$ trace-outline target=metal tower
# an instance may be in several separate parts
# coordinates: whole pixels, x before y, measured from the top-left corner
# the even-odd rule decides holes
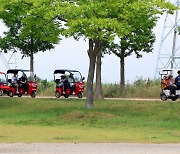
[[[14,52],[6,53],[0,52],[0,58],[1,64],[1,68],[2,70],[2,65],[6,68],[4,69],[8,69],[15,68],[13,69],[17,68],[16,53],[16,51],[12,51]]]
[[[158,54],[158,60],[157,58],[155,77],[158,75],[159,70],[162,69],[180,69],[180,35],[178,35],[178,26],[180,26],[180,16],[178,15],[179,11],[180,10],[176,10],[173,15],[166,13],[165,15],[163,29],[162,33],[160,46]],[[180,0],[171,0],[171,2],[177,6],[180,6]]]

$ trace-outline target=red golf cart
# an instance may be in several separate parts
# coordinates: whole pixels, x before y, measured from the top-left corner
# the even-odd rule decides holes
[[[4,94],[8,94],[10,90],[10,86],[9,88],[7,81],[6,80],[6,74],[2,72],[0,72],[0,96],[2,96]]]
[[[83,83],[84,78],[79,71],[74,70],[58,69],[54,71],[54,80],[56,83],[56,89],[55,94],[56,98],[60,98],[58,97],[63,96],[68,99],[69,95],[75,95],[79,98],[82,98],[84,90],[84,81]]]
[[[17,95],[19,97],[20,97],[24,94],[29,95],[33,98],[36,97],[37,85],[36,80],[35,82],[35,77],[32,72],[31,72],[28,70],[15,69],[11,69],[7,71],[7,78],[8,84],[10,88],[10,90],[8,94],[10,97],[14,97],[12,96]],[[22,82],[21,81],[23,77],[25,80],[26,81]],[[14,83],[14,78],[16,78],[16,80]]]

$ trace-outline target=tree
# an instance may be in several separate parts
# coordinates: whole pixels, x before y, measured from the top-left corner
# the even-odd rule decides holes
[[[120,38],[119,44],[115,44],[115,42],[112,46],[112,50],[114,54],[120,58],[120,84],[121,88],[124,88],[125,84],[125,67],[124,69],[125,63],[125,58],[133,54],[133,52],[136,56],[138,58],[142,57],[142,52],[147,53],[152,52],[153,46],[153,44],[155,40],[155,36],[153,33],[153,29],[156,24],[157,18],[159,18],[152,13],[153,9],[150,12],[151,7],[144,7],[147,5],[143,5],[145,6],[137,10],[137,8],[133,7],[132,10],[136,9],[139,15],[140,16],[136,16],[136,18],[134,21],[132,17],[128,19],[129,25],[133,27],[133,29],[130,34],[123,36],[125,37]],[[138,20],[138,25],[137,23]]]
[[[87,92],[86,107],[89,108],[93,108],[93,85],[95,66],[96,60],[98,53],[102,51],[101,49],[102,47],[102,42],[105,41],[111,42],[114,38],[117,35],[122,36],[129,32],[131,28],[132,27],[128,27],[125,20],[121,19],[125,22],[121,22],[117,21],[118,15],[121,15],[121,8],[123,8],[123,4],[121,4],[117,1],[112,1],[114,2],[108,0],[102,1],[97,1],[99,0],[95,1],[77,1],[73,8],[72,8],[68,10],[73,10],[73,12],[71,12],[71,17],[69,17],[68,21],[66,26],[68,27],[68,34],[75,37],[77,39],[80,37],[84,37],[89,40],[89,46],[88,53],[90,62],[89,65],[89,69],[87,83]],[[110,16],[107,14],[111,14],[115,11],[116,13],[116,17],[112,18],[107,18]],[[69,12],[68,15],[70,14]]]
[[[125,84],[125,67],[124,69],[125,63],[125,58],[133,54],[134,53],[138,59],[142,57],[142,53],[147,53],[152,52],[153,48],[153,44],[155,40],[155,36],[153,32],[153,28],[155,27],[158,17],[158,14],[164,13],[165,9],[174,9],[176,8],[172,5],[163,1],[160,2],[156,1],[152,1],[152,3],[150,6],[148,2],[143,5],[142,6],[142,2],[138,2],[142,7],[139,8],[134,6],[132,9],[137,11],[139,16],[136,16],[136,18],[131,17],[128,19],[129,25],[133,27],[133,28],[132,32],[119,39],[120,39],[119,44],[115,44],[114,42],[111,48],[114,54],[120,58],[120,85],[122,89],[124,88]]]
[[[120,39],[119,44],[115,44],[114,42],[109,46],[105,47],[109,50],[110,50],[116,55],[120,58],[120,87],[123,89],[125,85],[125,67],[124,69],[125,62],[125,58],[128,56],[132,55],[133,53],[136,54],[137,59],[142,57],[142,53],[147,53],[152,52],[153,46],[153,44],[155,40],[155,36],[153,33],[153,29],[156,24],[158,17],[157,15],[161,13],[166,9],[169,8],[174,9],[176,8],[172,5],[168,3],[164,3],[163,0],[161,3],[157,3],[157,1],[153,1],[155,2],[150,5],[145,3],[143,4],[139,2],[131,6],[131,9],[130,9],[133,13],[136,12],[136,17],[135,19],[131,14],[127,20],[128,21],[130,26],[134,28],[133,29],[129,34],[124,36],[123,38],[118,38]],[[100,76],[100,72],[96,72],[96,77]],[[97,67],[101,67],[99,66],[102,65],[97,63]],[[139,5],[143,6],[141,7],[137,6]],[[97,84],[96,86],[97,86],[101,84]],[[101,89],[100,87],[97,89]],[[152,6],[157,6],[155,7]]]
[[[96,99],[100,99],[100,100],[104,99],[103,89],[102,87],[101,78],[102,74],[101,76],[102,59],[105,54],[110,54],[110,52],[108,50],[110,49],[111,43],[112,42],[104,41],[103,41],[101,45],[102,45],[101,50],[103,51],[101,51],[97,54],[96,69],[96,82],[95,93],[94,98]]]
[[[64,10],[64,16],[66,16],[68,21],[66,25],[67,29],[67,36],[73,36],[78,40],[81,36],[89,40],[89,46],[88,53],[90,62],[87,83],[87,91],[86,108],[93,108],[93,85],[95,65],[97,56],[100,51],[102,51],[102,42],[107,41],[110,45],[114,41],[116,37],[123,38],[131,33],[135,28],[130,24],[130,20],[131,22],[139,24],[139,23],[143,24],[142,20],[144,19],[144,11],[140,11],[144,9],[147,12],[153,17],[157,14],[161,13],[171,6],[170,4],[165,2],[165,0],[160,1],[158,0],[140,1],[142,0],[124,0],[120,1],[116,0],[103,0],[105,1],[97,0],[73,0],[71,6]]]
[[[57,20],[54,20],[57,14],[53,14],[53,10],[52,1],[48,0],[44,1],[44,0],[39,1],[31,0],[27,1],[21,0],[12,0],[4,1],[6,0],[1,0],[0,19],[2,19],[8,29],[8,31],[4,33],[6,37],[0,38],[0,48],[5,52],[6,52],[11,49],[15,49],[20,50],[23,55],[23,57],[25,56],[30,57],[30,69],[33,73],[34,69],[33,64],[34,59],[33,55],[38,52],[41,51],[43,52],[51,49],[55,47],[53,46],[59,42],[60,26],[61,26]]]
[[[100,52],[102,51],[98,52],[96,62],[96,82],[95,93],[94,98],[96,99],[100,99],[100,100],[104,99],[103,90],[102,90],[101,75],[101,71],[102,59],[101,61],[102,56],[102,52]]]
[[[134,53],[138,59],[142,57],[142,53],[147,53],[152,52],[153,46],[153,44],[155,40],[155,36],[152,31],[153,27],[153,23],[150,27],[146,26],[143,28],[139,28],[128,35],[127,35],[121,39],[119,44],[114,44],[112,50],[114,54],[120,58],[120,84],[121,88],[124,88],[125,84],[125,67],[124,69],[125,63],[125,58],[133,54]]]

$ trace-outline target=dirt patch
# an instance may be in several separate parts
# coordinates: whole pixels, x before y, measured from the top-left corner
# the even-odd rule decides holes
[[[87,119],[91,119],[95,118],[100,119],[107,119],[116,117],[112,114],[104,113],[94,112],[84,113],[77,111],[73,112],[72,112],[62,115],[61,118],[63,118],[65,120],[74,120]]]

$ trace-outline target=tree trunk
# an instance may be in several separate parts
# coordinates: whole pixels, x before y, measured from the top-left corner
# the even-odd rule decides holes
[[[120,59],[120,85],[122,89],[125,87],[125,68],[124,70],[125,64],[125,60],[124,56],[121,56]]]
[[[93,107],[93,87],[94,73],[95,69],[96,57],[96,53],[94,51],[93,45],[93,41],[91,38],[89,41],[89,47],[88,54],[90,62],[89,67],[89,69],[87,81],[87,90],[86,88],[87,92],[86,103],[86,108],[88,109],[92,109]]]
[[[101,68],[102,62],[101,60],[102,56],[102,52],[101,51],[102,50],[98,51],[97,55],[96,70],[96,83],[95,94],[94,98],[97,99],[102,99],[100,100],[104,99],[102,87],[101,80]]]
[[[32,37],[31,36],[30,42],[31,46],[30,57],[30,71],[33,72],[34,72],[34,57],[33,53],[34,55],[33,48],[34,42]]]
[[[34,58],[33,51],[31,51],[30,56],[30,71],[33,72],[34,72]]]

